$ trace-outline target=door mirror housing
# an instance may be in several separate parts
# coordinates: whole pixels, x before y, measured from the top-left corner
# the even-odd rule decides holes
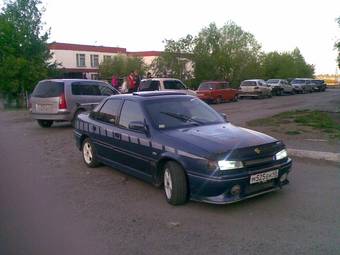
[[[147,127],[145,123],[141,121],[133,121],[129,123],[129,129],[140,132],[145,133],[147,133]]]

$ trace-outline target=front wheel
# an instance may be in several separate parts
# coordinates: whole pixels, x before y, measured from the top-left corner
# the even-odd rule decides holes
[[[93,144],[89,138],[86,138],[83,142],[82,147],[82,151],[83,159],[86,165],[91,168],[97,167],[99,164],[98,160],[97,159],[96,152]]]
[[[47,128],[51,127],[53,123],[53,120],[37,120],[38,123],[40,127]]]
[[[170,161],[165,164],[164,169],[164,191],[167,202],[173,205],[180,205],[186,203],[188,199],[188,192],[187,181],[186,176],[183,169],[180,165],[175,162]]]

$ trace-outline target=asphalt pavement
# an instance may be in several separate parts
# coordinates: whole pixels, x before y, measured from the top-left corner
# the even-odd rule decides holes
[[[73,138],[72,129],[69,124],[58,124],[49,129],[43,129],[30,119],[27,112],[0,112],[0,254],[8,255],[73,254],[260,254],[340,254],[340,165],[320,160],[317,161],[295,158],[290,178],[291,184],[279,191],[234,204],[221,206],[194,202],[190,202],[183,206],[175,207],[166,203],[162,190],[105,166],[94,169],[87,168],[82,161],[80,152],[76,149]],[[217,106],[226,109],[230,105],[237,108],[246,115],[243,119],[248,119],[247,114],[239,105],[251,103],[260,104],[260,100],[246,100],[235,104],[225,104]],[[293,96],[285,99],[297,100],[301,96]],[[324,94],[329,96],[333,100],[333,94]],[[306,104],[307,97],[301,103]]]

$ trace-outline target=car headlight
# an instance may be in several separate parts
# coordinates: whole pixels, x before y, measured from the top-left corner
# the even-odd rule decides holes
[[[288,157],[288,153],[286,149],[284,149],[275,154],[275,158],[276,160],[280,160],[284,158]]]
[[[243,167],[243,163],[240,161],[234,161],[224,160],[220,160],[219,162],[218,160],[218,165],[220,170],[231,170],[241,168]]]

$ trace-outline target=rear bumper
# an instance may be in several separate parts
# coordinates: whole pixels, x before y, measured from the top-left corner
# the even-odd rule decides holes
[[[277,190],[281,188],[289,183],[288,179],[280,180],[281,176],[285,174],[289,174],[292,163],[292,160],[288,158],[286,162],[269,168],[258,170],[255,174],[278,169],[279,173],[278,178],[268,181],[264,183],[250,184],[250,178],[254,173],[250,173],[238,178],[225,178],[221,179],[215,178],[207,178],[188,174],[190,186],[190,189],[193,191],[190,196],[191,200],[217,204],[227,204],[237,202],[243,200],[266,193]],[[239,184],[240,190],[239,194],[231,194],[231,188]]]
[[[39,113],[35,113],[31,112],[31,117],[36,120],[48,120],[65,121],[71,121],[72,117],[71,113],[67,111],[59,111],[61,112],[50,114],[51,113],[47,114],[45,113],[43,114]]]
[[[256,92],[240,92],[238,93],[238,97],[258,97],[262,95],[263,93],[260,91]]]

